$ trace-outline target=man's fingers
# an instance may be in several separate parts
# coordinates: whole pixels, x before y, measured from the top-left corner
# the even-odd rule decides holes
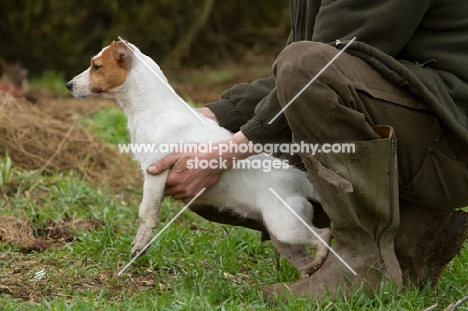
[[[173,165],[177,162],[181,155],[174,153],[168,155],[156,162],[152,164],[147,168],[147,172],[154,175],[160,174],[162,172],[173,167]]]

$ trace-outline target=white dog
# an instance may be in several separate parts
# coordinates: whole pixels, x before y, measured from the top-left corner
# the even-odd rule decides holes
[[[125,42],[114,42],[92,58],[90,67],[67,83],[67,87],[75,97],[84,98],[100,96],[115,99],[128,117],[128,127],[132,144],[152,144],[156,145],[185,142],[194,143],[214,142],[229,138],[232,134],[215,122],[196,113],[186,105],[168,84],[158,65],[150,58],[141,53],[135,46]],[[304,276],[322,264],[328,254],[328,249],[268,188],[272,188],[323,240],[329,242],[331,238],[330,229],[319,229],[312,226],[313,207],[307,199],[320,201],[305,173],[293,167],[276,169],[266,172],[261,169],[228,169],[222,174],[218,183],[211,189],[196,199],[195,204],[207,204],[263,222],[274,242],[278,252],[284,254]],[[138,254],[153,237],[153,231],[157,226],[159,219],[159,211],[164,195],[167,171],[158,175],[152,175],[145,172],[148,166],[167,155],[167,153],[156,152],[150,153],[140,152],[133,155],[139,163],[144,175],[143,196],[139,211],[140,225],[133,243],[132,256]],[[318,249],[315,260],[301,258],[306,252],[287,252],[289,245],[313,245]],[[247,159],[272,160],[269,156],[260,154]],[[203,118],[206,124],[201,123],[199,118]]]

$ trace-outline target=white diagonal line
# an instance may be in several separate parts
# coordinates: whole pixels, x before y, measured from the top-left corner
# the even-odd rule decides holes
[[[123,267],[117,275],[118,276],[120,276],[137,258],[155,241],[172,223],[190,206],[206,189],[207,188],[203,188],[200,192],[171,219],[150,241],[146,244],[144,248],[137,253],[130,261],[128,264]]]
[[[316,233],[311,227],[311,226],[306,223],[288,204],[271,188],[267,188],[291,211],[311,232],[324,244],[325,244],[328,249],[355,275],[357,275],[357,274],[341,257],[328,245],[326,241],[323,240],[321,236]]]
[[[207,124],[205,120],[195,111],[183,100],[167,82],[162,79],[162,77],[153,70],[139,54],[135,51],[134,55],[137,56],[138,59],[143,62],[143,63],[167,88],[172,91],[175,96],[195,115],[202,123],[206,125]],[[119,40],[123,43],[131,50],[133,50],[133,48],[120,36],[118,36]]]
[[[311,80],[311,81],[302,88],[288,103],[288,104],[283,107],[280,112],[277,113],[268,123],[268,124],[272,124],[289,106],[315,81],[331,64],[341,55],[356,38],[355,36],[353,39],[348,42],[344,48],[339,51],[337,55],[336,55],[318,72]]]

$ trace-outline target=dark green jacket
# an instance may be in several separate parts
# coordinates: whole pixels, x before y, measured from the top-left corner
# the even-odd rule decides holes
[[[463,142],[468,143],[468,0],[321,0],[291,0],[292,31],[288,43],[295,41],[308,40],[333,44],[338,39],[343,40],[358,39],[345,51],[367,61],[391,81],[407,88],[418,96],[424,99],[445,125],[455,133]],[[234,132],[241,130],[252,141],[262,143],[279,141],[291,134],[284,116],[279,117],[272,125],[267,124],[281,109],[278,101],[273,76],[250,83],[238,84],[223,93],[220,100],[206,105],[217,115],[220,125]],[[437,61],[427,66],[420,65],[432,59]]]

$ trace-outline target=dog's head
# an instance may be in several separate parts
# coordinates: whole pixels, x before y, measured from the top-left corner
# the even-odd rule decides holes
[[[112,97],[112,90],[120,86],[125,82],[132,63],[132,57],[133,53],[132,49],[137,49],[132,45],[121,41],[115,42],[108,46],[102,49],[103,50],[91,59],[90,67],[67,83],[66,86],[71,92],[73,96],[83,98],[99,96],[106,97]]]

